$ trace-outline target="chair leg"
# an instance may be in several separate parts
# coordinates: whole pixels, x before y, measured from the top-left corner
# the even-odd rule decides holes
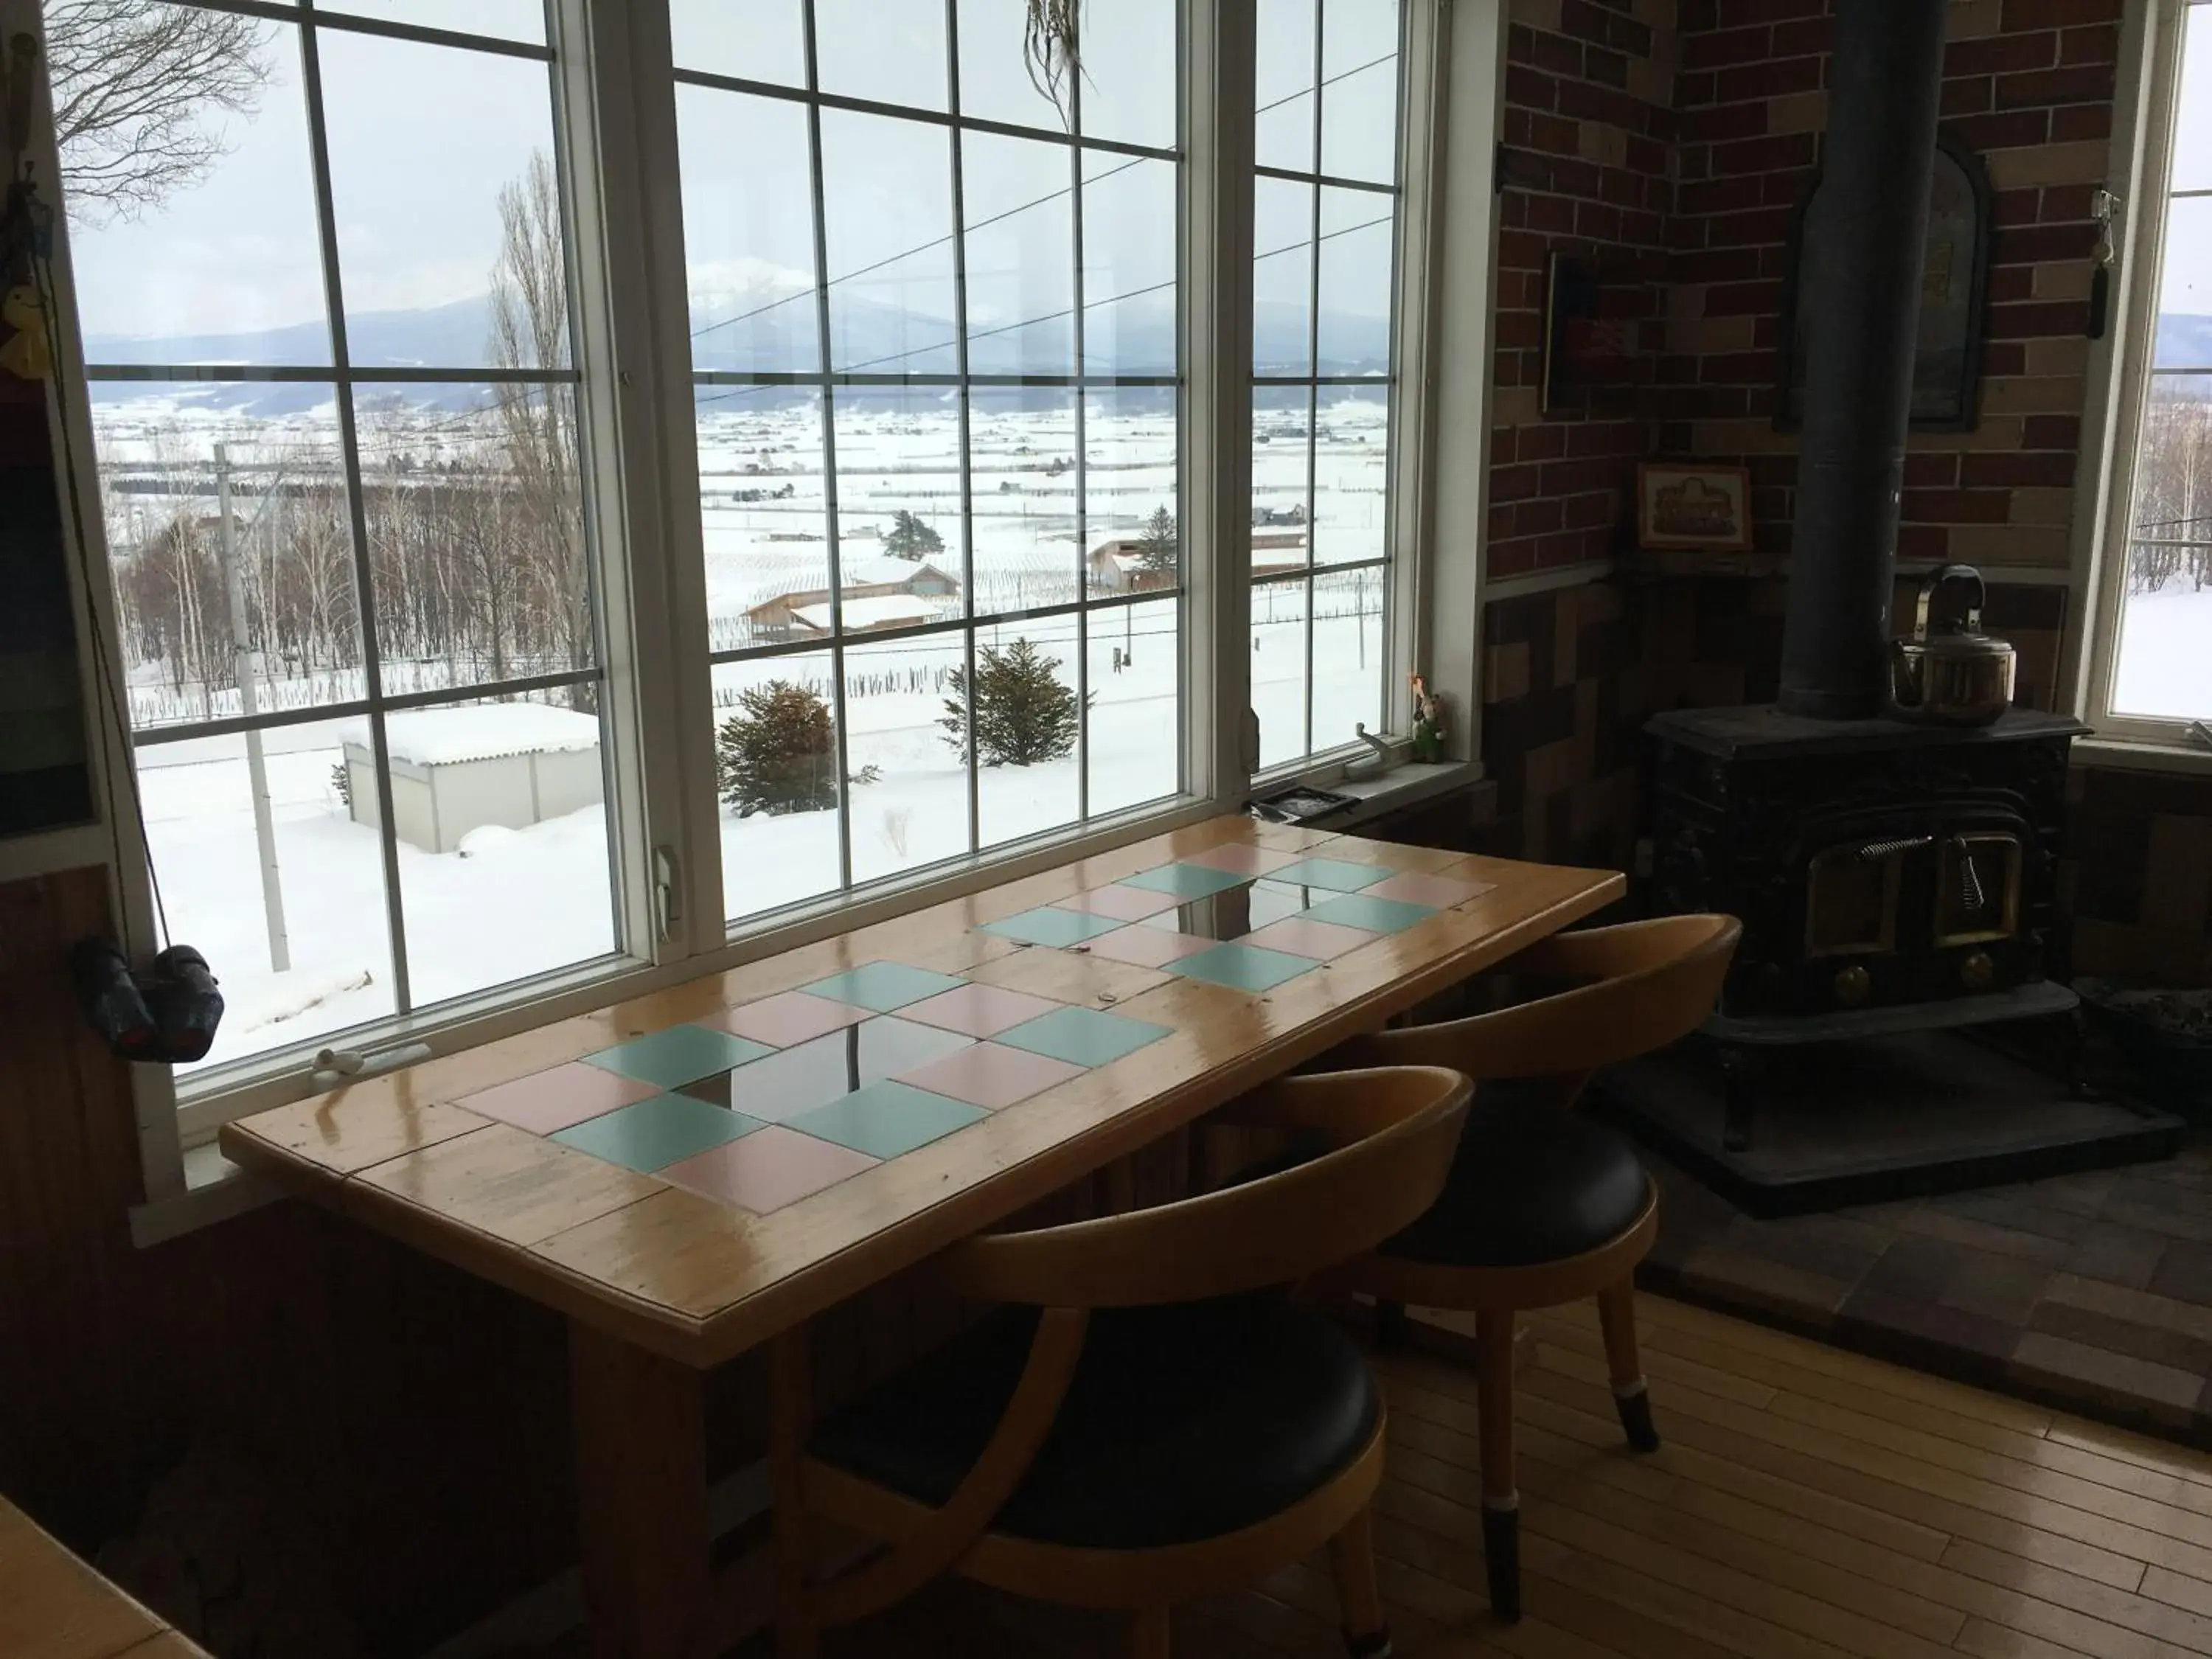
[[[1609,1375],[1619,1417],[1632,1449],[1642,1455],[1658,1450],[1661,1443],[1653,1421],[1646,1379],[1641,1368],[1636,1332],[1632,1282],[1626,1279],[1601,1291],[1597,1298]]]
[[[1377,1351],[1382,1352],[1398,1352],[1405,1346],[1408,1337],[1409,1319],[1405,1304],[1396,1302],[1378,1300],[1376,1305],[1375,1340]]]
[[[1482,1514],[1487,1584],[1492,1613],[1501,1622],[1515,1623],[1521,1618],[1518,1535],[1518,1499],[1515,1473],[1513,1415],[1514,1316],[1510,1312],[1480,1312],[1477,1318],[1478,1383],[1480,1413]]]
[[[1371,1510],[1364,1507],[1330,1542],[1332,1563],[1338,1592],[1344,1639],[1350,1659],[1389,1659],[1393,1648],[1377,1584],[1372,1543]]]
[[[772,1546],[775,1569],[775,1652],[777,1659],[816,1659],[819,1632],[810,1607],[812,1533],[805,1507],[803,1474],[805,1448],[811,1427],[811,1396],[808,1327],[801,1325],[775,1339],[769,1350],[770,1433],[769,1444],[770,1480],[774,1506]]]
[[[1126,1650],[1128,1659],[1171,1659],[1170,1612],[1165,1607],[1141,1609],[1132,1615],[1127,1628]]]

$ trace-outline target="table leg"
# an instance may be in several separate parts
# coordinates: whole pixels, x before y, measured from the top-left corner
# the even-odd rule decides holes
[[[701,1372],[573,1321],[570,1326],[572,1410],[576,1443],[583,1579],[591,1618],[592,1659],[675,1659],[693,1654],[710,1628],[713,1599]]]

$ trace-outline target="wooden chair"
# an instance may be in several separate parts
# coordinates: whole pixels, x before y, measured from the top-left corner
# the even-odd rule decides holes
[[[1239,1120],[1325,1136],[1334,1149],[1280,1175],[1146,1210],[1056,1227],[977,1237],[947,1252],[931,1269],[938,1283],[963,1297],[1006,1304],[935,1354],[810,1429],[804,1334],[781,1339],[772,1362],[779,1655],[811,1659],[819,1630],[875,1613],[947,1570],[1039,1600],[1131,1613],[1127,1651],[1138,1659],[1165,1659],[1172,1605],[1253,1581],[1329,1543],[1352,1652],[1368,1656],[1389,1650],[1371,1555],[1367,1505],[1382,1472],[1382,1401],[1358,1347],[1325,1318],[1296,1304],[1283,1288],[1366,1251],[1425,1211],[1442,1189],[1473,1086],[1455,1072],[1424,1068],[1280,1079],[1232,1108]],[[817,1518],[831,1520],[887,1547],[853,1570],[816,1583]]]
[[[1656,1235],[1656,1191],[1626,1136],[1569,1109],[1595,1071],[1660,1048],[1692,1032],[1712,1012],[1741,930],[1733,917],[1686,915],[1557,935],[1517,957],[1510,965],[1534,975],[1595,981],[1488,1014],[1358,1038],[1325,1058],[1324,1066],[1446,1066],[1466,1073],[1481,1085],[1442,1196],[1417,1222],[1328,1280],[1376,1297],[1385,1340],[1402,1328],[1407,1304],[1473,1312],[1476,1316],[1485,1547],[1492,1612],[1506,1622],[1519,1618],[1517,1495],[1513,1464],[1513,1334],[1516,1312],[1595,1297],[1617,1411],[1632,1449],[1646,1453],[1659,1447],[1637,1347],[1632,1274]]]

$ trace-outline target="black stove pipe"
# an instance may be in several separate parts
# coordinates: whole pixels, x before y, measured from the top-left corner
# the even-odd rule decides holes
[[[1783,711],[1816,718],[1856,719],[1880,713],[1887,688],[1887,620],[1894,559],[1948,7],[1940,0],[1837,0],[1829,76],[1829,116],[1818,196],[1819,251],[1801,272],[1798,302],[1804,321],[1804,410],[1779,696]]]

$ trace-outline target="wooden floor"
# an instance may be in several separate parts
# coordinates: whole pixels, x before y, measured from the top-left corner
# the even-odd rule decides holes
[[[1392,1413],[1391,1467],[1379,1502],[1378,1547],[1401,1655],[1431,1659],[1923,1659],[1953,1652],[1993,1659],[2167,1659],[2212,1653],[2212,1459],[1649,1297],[1638,1305],[1663,1450],[1635,1459],[1620,1442],[1593,1314],[1573,1309],[1534,1319],[1534,1356],[1519,1379],[1526,1620],[1510,1629],[1490,1622],[1480,1587],[1474,1389],[1470,1370],[1420,1353],[1380,1361]],[[948,1583],[830,1644],[834,1659],[1091,1659],[1119,1650],[1113,1625]],[[1328,1576],[1316,1562],[1176,1616],[1178,1659],[1341,1655]]]

